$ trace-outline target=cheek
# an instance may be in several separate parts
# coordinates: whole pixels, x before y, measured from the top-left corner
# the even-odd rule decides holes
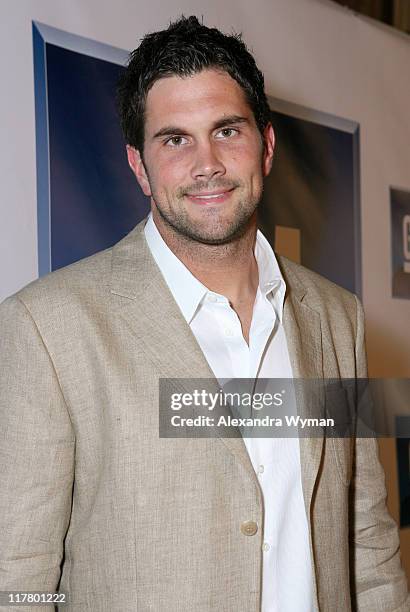
[[[227,148],[224,153],[226,164],[226,168],[230,170],[234,173],[240,174],[244,177],[252,175],[256,173],[260,173],[262,168],[262,153],[260,143],[256,141],[250,145],[249,143],[237,144],[234,146]]]
[[[247,175],[244,171],[243,177],[247,176],[247,181],[251,192],[255,197],[259,198],[261,195],[263,187],[263,182],[262,161],[258,151],[258,153],[253,159],[248,159],[249,163],[247,167]]]
[[[183,155],[176,153],[174,155],[165,157],[165,159],[160,157],[153,161],[153,182],[156,188],[157,189],[164,192],[172,192],[179,187],[187,183],[186,160],[182,159]]]

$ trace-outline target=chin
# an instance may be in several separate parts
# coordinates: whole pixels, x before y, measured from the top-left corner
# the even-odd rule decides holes
[[[216,245],[229,243],[243,235],[246,228],[242,227],[238,228],[227,228],[226,231],[221,231],[220,226],[217,231],[212,231],[212,228],[206,229],[205,228],[201,231],[198,231],[198,227],[197,227],[191,231],[191,237],[205,244],[212,244]]]

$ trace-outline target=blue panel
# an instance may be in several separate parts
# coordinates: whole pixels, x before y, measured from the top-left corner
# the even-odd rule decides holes
[[[395,298],[410,299],[410,192],[402,189],[394,188],[390,188],[390,194],[391,200],[390,204],[391,216],[391,242],[392,274],[392,296]]]
[[[115,90],[122,66],[47,44],[46,49],[49,122],[51,211],[51,239],[52,269],[59,268],[114,244],[133,228],[149,211],[149,202],[141,192],[128,166],[124,143],[115,106]]]
[[[410,527],[410,438],[403,438],[405,437],[396,439],[398,470],[400,508],[400,528]],[[398,433],[407,426],[408,430],[409,422],[409,416],[396,416],[396,429]]]
[[[130,231],[149,212],[149,200],[144,196],[128,166],[124,142],[117,114],[115,100],[117,82],[123,67],[118,61],[122,61],[128,54],[124,51],[116,49],[39,24],[33,24],[36,118],[39,276],[59,268],[113,245]],[[80,52],[74,50],[77,38]]]
[[[263,199],[260,209],[260,224],[274,247],[274,229],[276,225],[297,228],[301,233],[301,263],[338,284],[353,292],[360,293],[361,250],[360,245],[360,218],[358,202],[358,131],[352,133],[336,128],[284,114],[272,110],[272,121],[277,141],[272,171],[266,182]]]

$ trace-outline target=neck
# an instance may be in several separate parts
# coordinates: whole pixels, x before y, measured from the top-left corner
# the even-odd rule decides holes
[[[177,256],[196,278],[210,290],[225,296],[233,306],[239,306],[251,300],[253,304],[258,284],[258,268],[254,253],[257,228],[256,212],[252,217],[246,229],[242,235],[228,243],[220,245],[211,245],[198,242],[178,233],[170,226],[164,224],[157,212],[153,210],[153,218],[159,232],[169,248]]]

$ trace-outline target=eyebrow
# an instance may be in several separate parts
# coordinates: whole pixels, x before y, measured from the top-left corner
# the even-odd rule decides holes
[[[213,124],[212,130],[223,128],[233,124],[244,123],[249,123],[249,118],[237,115],[231,115],[222,118]],[[188,132],[183,128],[171,125],[160,129],[159,131],[154,134],[153,139],[159,138],[165,136],[180,135],[184,135]]]

